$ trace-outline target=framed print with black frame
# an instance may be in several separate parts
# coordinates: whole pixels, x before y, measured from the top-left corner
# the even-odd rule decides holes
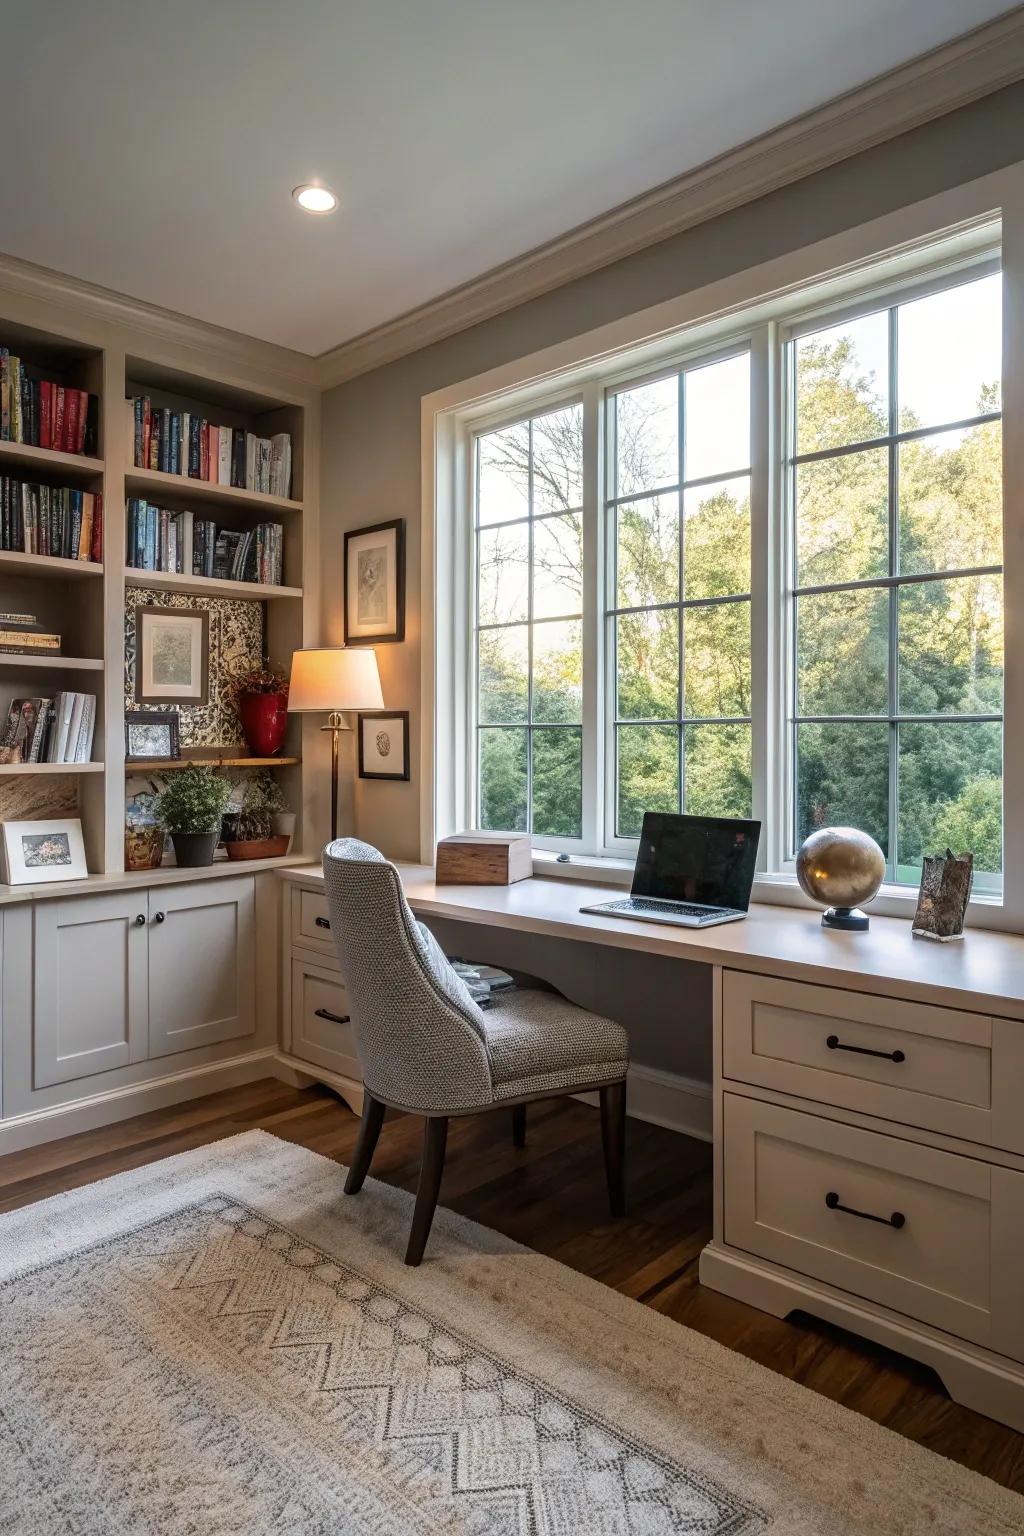
[[[369,780],[410,781],[409,726],[409,711],[382,711],[369,713],[359,713],[357,718],[358,736],[358,777]]]
[[[140,605],[135,608],[135,698],[138,703],[176,705],[205,705],[208,701],[209,678],[209,611]]]
[[[127,763],[144,762],[151,759],[178,760],[180,756],[179,717],[176,711],[139,710],[125,712],[125,754]]]
[[[344,538],[344,637],[346,645],[373,644],[402,641],[404,637],[405,609],[405,571],[404,520],[397,519],[366,528],[346,532]]]

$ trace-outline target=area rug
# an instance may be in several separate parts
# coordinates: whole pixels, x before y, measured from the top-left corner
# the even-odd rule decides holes
[[[676,1536],[911,1536],[1007,1536],[1024,1531],[1024,1500],[491,1231],[439,1209],[423,1268],[408,1271],[401,1262],[411,1198],[372,1180],[358,1199],[345,1198],[338,1164],[261,1132],[250,1132],[0,1217],[0,1523],[7,1536],[278,1536]]]

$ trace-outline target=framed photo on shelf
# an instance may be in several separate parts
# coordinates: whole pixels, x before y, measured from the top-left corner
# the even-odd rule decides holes
[[[11,885],[32,884],[86,878],[88,872],[84,848],[81,820],[72,819],[26,821],[6,821],[2,823],[5,879]]]
[[[409,711],[384,711],[358,714],[358,774],[360,778],[374,780],[408,781],[410,777],[409,742]]]
[[[127,762],[144,762],[148,759],[176,760],[180,758],[179,716],[176,711],[125,711],[125,754]]]
[[[397,519],[363,529],[346,532],[344,539],[344,638],[347,645],[373,644],[404,640],[405,606],[404,520]]]
[[[135,698],[138,703],[204,705],[208,702],[209,639],[209,611],[194,609],[178,609],[141,605],[135,608],[136,633],[135,654]]]

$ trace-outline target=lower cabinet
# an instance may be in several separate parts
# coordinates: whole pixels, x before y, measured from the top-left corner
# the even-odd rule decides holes
[[[83,1078],[129,1064],[255,1033],[254,977],[256,961],[255,876],[38,902],[33,915],[33,1084],[39,1088]]]

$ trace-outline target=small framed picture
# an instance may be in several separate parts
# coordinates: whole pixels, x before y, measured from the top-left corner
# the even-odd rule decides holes
[[[60,820],[8,821],[2,823],[4,852],[5,879],[13,885],[82,879],[88,874],[84,848],[81,821],[77,818]]]
[[[206,705],[208,699],[209,611],[194,609],[173,609],[156,606],[139,606],[135,609],[136,625],[135,671],[135,698],[138,703]]]
[[[398,519],[368,528],[347,532],[344,539],[344,638],[347,645],[372,644],[404,640],[405,610],[404,520]]]
[[[410,777],[409,752],[409,712],[358,713],[358,775],[363,779],[409,781]]]
[[[180,758],[179,717],[175,711],[125,711],[125,753],[127,761],[132,762],[150,759],[176,760]]]

